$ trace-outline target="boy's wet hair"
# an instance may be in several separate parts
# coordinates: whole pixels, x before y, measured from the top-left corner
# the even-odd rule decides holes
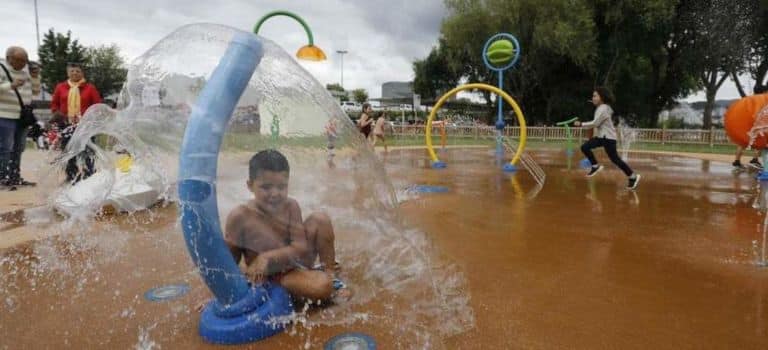
[[[255,154],[249,161],[249,179],[253,180],[258,176],[261,171],[286,172],[290,170],[288,162],[284,155],[278,151],[273,149],[266,149],[268,150],[263,150]]]

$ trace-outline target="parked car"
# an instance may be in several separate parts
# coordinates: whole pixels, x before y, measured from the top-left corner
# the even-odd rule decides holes
[[[341,103],[341,107],[343,111],[348,112],[359,112],[362,110],[362,106],[358,103],[351,101],[345,101]]]

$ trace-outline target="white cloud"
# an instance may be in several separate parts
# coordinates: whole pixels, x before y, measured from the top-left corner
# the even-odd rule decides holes
[[[250,31],[260,17],[272,10],[282,9],[298,13],[312,29],[316,45],[326,52],[329,61],[318,63],[299,62],[322,83],[338,83],[340,79],[340,60],[336,50],[344,49],[350,52],[344,57],[344,84],[346,88],[365,88],[373,98],[381,95],[380,85],[386,81],[410,81],[413,77],[411,63],[414,59],[426,56],[436,40],[445,11],[442,0],[408,1],[351,1],[347,0],[301,1],[253,1],[241,0],[196,2],[176,0],[85,1],[79,0],[38,0],[41,37],[50,27],[62,33],[68,30],[86,46],[116,43],[129,60],[136,58],[165,36],[183,25],[200,22],[219,23]],[[0,46],[20,45],[27,48],[32,58],[37,57],[33,0],[4,0],[2,12],[16,14],[0,20]],[[299,23],[284,17],[273,17],[262,27],[260,34],[274,41],[291,53],[306,44],[306,37]]]

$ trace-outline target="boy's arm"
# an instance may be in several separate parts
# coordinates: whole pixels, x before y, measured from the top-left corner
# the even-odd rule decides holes
[[[244,254],[244,250],[242,242],[242,231],[241,227],[242,217],[242,211],[239,207],[229,213],[225,226],[224,239],[235,262],[235,263],[239,265],[241,259]]]
[[[270,264],[278,264],[281,266],[287,266],[296,261],[307,252],[307,247],[306,232],[302,220],[301,210],[294,200],[289,206],[290,216],[290,232],[289,232],[291,243],[287,246],[260,254],[261,259],[267,259]]]

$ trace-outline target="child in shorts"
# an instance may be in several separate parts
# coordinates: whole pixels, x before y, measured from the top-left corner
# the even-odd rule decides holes
[[[253,156],[249,163],[249,178],[246,184],[249,191],[253,193],[253,199],[235,208],[226,219],[224,237],[236,263],[244,259],[246,267],[246,276],[252,281],[257,283],[267,280],[280,284],[295,297],[316,301],[346,299],[351,298],[351,292],[335,275],[336,268],[333,226],[328,215],[321,213],[313,213],[304,220],[298,203],[287,195],[289,175],[289,165],[287,159],[277,150],[264,150]],[[319,265],[314,264],[319,258]]]

